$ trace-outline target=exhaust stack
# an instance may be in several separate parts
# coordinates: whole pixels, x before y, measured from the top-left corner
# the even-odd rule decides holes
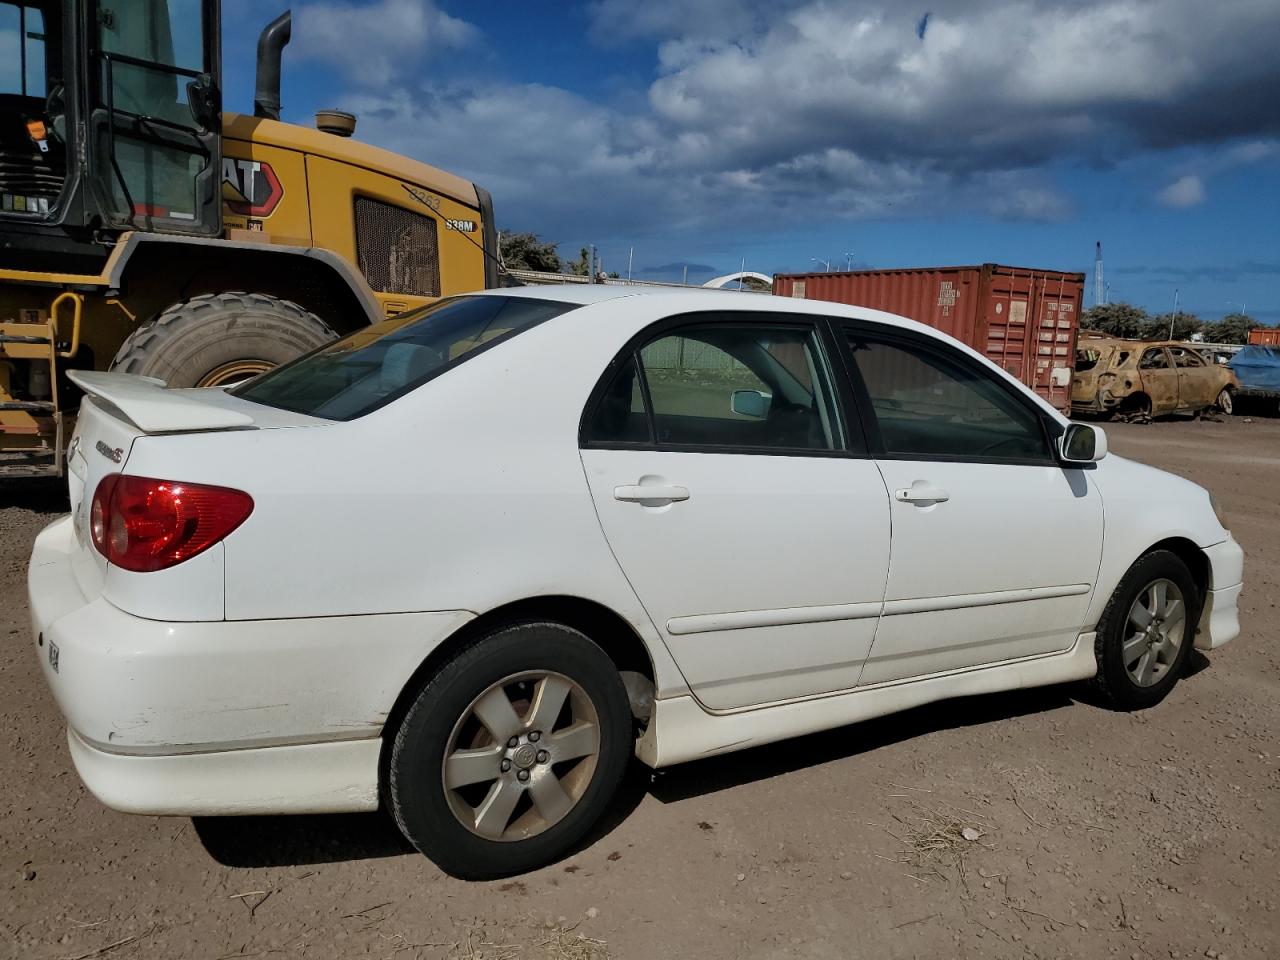
[[[280,120],[281,53],[291,36],[291,11],[287,10],[264,28],[258,39],[256,65],[256,83],[254,109],[254,116],[275,120]]]

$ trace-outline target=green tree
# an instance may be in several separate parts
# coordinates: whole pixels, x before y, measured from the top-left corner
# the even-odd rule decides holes
[[[559,273],[562,268],[562,261],[557,249],[557,244],[550,241],[543,241],[538,234],[530,232],[514,233],[502,231],[499,238],[500,255],[503,263],[509,269],[519,269]]]
[[[1204,322],[1196,314],[1180,312],[1176,317],[1171,312],[1155,316],[1151,318],[1148,331],[1144,334],[1144,339],[1160,339],[1189,340],[1193,334],[1202,331],[1205,326]]]
[[[1245,314],[1239,313],[1227,314],[1222,320],[1207,325],[1205,329],[1205,339],[1210,342],[1240,344],[1247,343],[1249,331],[1254,328],[1261,326],[1254,319]]]
[[[565,272],[578,276],[588,276],[590,268],[590,253],[588,247],[581,247],[578,259],[565,263]]]
[[[1125,302],[1093,306],[1081,315],[1081,328],[1095,330],[1118,338],[1131,339],[1144,338],[1152,327],[1152,319],[1144,309]]]

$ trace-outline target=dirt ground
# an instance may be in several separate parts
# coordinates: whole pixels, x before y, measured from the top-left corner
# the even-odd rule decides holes
[[[964,700],[653,774],[637,765],[607,824],[574,857],[506,883],[468,884],[447,877],[409,849],[382,815],[199,820],[134,817],[109,812],[87,794],[70,766],[61,719],[41,679],[28,629],[24,571],[33,534],[63,508],[57,496],[33,487],[0,494],[0,956],[24,958],[218,958],[264,956],[327,958],[770,958],[1261,957],[1280,954],[1280,626],[1276,608],[1280,552],[1280,420],[1180,421],[1107,426],[1113,451],[1181,473],[1209,487],[1222,501],[1248,557],[1240,639],[1205,659],[1160,707],[1127,716],[1082,702],[1078,688],[1057,688]]]

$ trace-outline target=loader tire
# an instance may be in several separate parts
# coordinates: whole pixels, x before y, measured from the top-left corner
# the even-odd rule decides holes
[[[225,292],[201,295],[169,307],[156,318],[138,327],[123,343],[112,362],[111,370],[153,377],[166,381],[170,387],[219,386],[252,377],[335,339],[336,333],[315,315],[292,302],[261,294],[240,292]]]

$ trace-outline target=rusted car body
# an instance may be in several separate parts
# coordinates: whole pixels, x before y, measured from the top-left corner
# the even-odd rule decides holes
[[[1240,386],[1233,372],[1223,365],[1208,362],[1194,345],[1170,341],[1156,342],[1084,337],[1078,341],[1072,392],[1072,414],[1119,415],[1130,418],[1141,418],[1176,413],[1195,413],[1215,407],[1231,414],[1234,394]]]

